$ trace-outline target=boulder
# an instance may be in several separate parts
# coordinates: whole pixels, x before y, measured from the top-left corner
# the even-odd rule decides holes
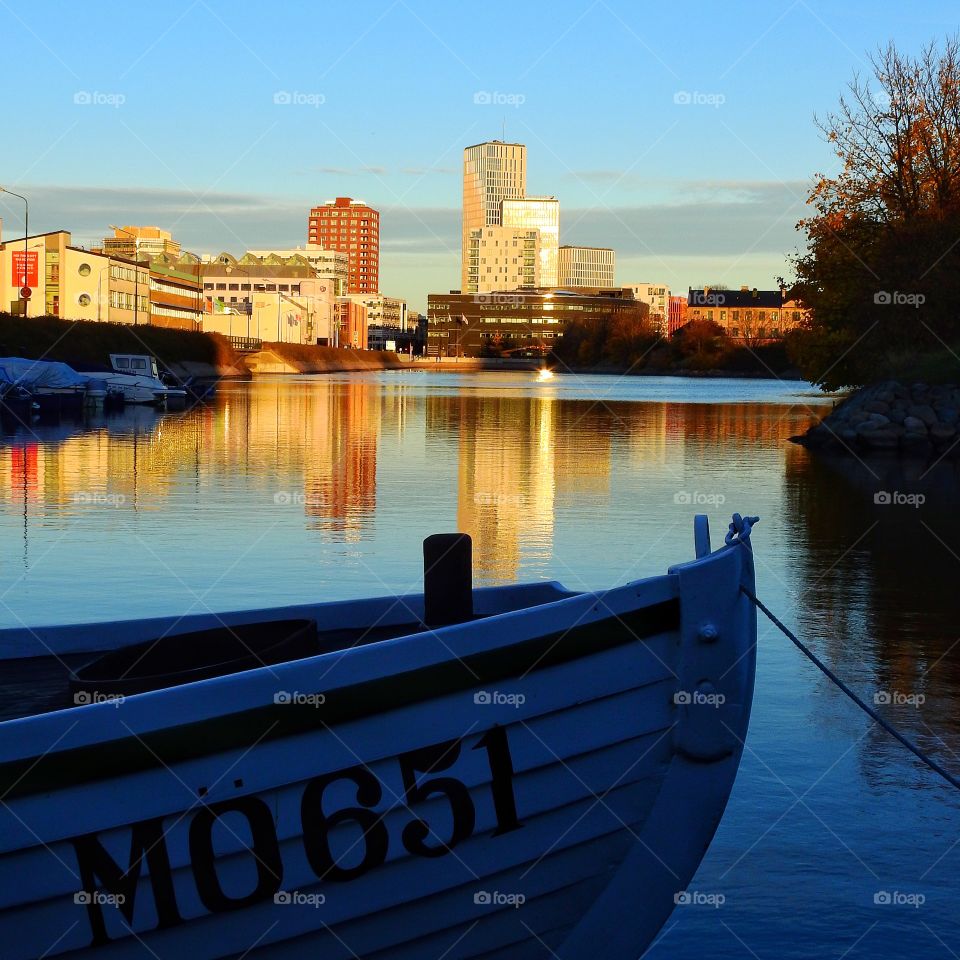
[[[948,441],[953,439],[956,434],[956,429],[952,426],[944,424],[935,424],[929,428],[929,436],[936,441]]]
[[[908,411],[909,415],[922,421],[928,426],[934,425],[937,421],[936,413],[929,404],[915,404],[910,407]]]
[[[960,417],[960,411],[957,407],[951,406],[944,406],[937,410],[938,419],[942,424],[955,425]]]
[[[863,406],[863,410],[870,413],[888,414],[890,407],[890,403],[877,399],[866,402]]]
[[[902,425],[908,433],[913,432],[925,437],[927,430],[926,422],[916,417],[907,415],[904,419]]]

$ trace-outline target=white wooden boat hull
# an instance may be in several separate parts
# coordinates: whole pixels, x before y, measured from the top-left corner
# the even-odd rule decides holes
[[[477,621],[191,684],[0,724],[0,935],[4,960],[79,954],[98,957],[459,958],[596,957],[635,958],[650,944],[698,866],[720,819],[737,770],[753,695],[755,614],[739,587],[754,585],[750,548],[736,543],[662,575],[598,594],[571,594],[552,584],[476,591]],[[156,634],[156,623],[0,632],[0,656],[10,658],[45,648],[62,653],[118,645]],[[409,597],[309,607],[325,624],[404,623],[422,614],[422,597]],[[181,631],[203,626],[203,617],[183,621]],[[289,607],[267,619],[291,616]]]

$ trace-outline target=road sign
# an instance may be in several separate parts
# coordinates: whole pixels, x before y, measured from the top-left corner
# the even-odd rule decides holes
[[[25,286],[20,289],[20,294],[21,298],[25,300],[29,300],[31,296],[32,292],[31,288],[29,286]]]
[[[23,287],[37,287],[39,278],[38,251],[24,251],[14,250],[12,254],[12,275]]]

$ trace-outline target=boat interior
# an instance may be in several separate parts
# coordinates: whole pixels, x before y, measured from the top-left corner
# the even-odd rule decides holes
[[[83,653],[4,660],[0,696],[0,721],[85,705],[347,649],[478,619],[491,613],[476,610],[472,582],[472,542],[466,534],[438,534],[424,540],[423,618],[417,618],[409,604],[397,604],[397,610],[388,618],[371,611],[372,621],[358,626],[325,626],[304,613],[295,618],[266,617],[252,622],[219,623],[201,630],[170,630],[106,652]],[[574,595],[570,591],[494,588],[502,596],[495,612],[528,607]],[[302,609],[322,615],[323,605]]]

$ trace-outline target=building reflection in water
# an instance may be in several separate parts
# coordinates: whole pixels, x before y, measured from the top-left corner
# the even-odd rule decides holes
[[[376,508],[376,473],[381,404],[380,393],[368,384],[346,382],[327,385],[270,383],[225,388],[214,405],[179,413],[162,413],[139,406],[85,424],[39,425],[13,430],[0,440],[0,489],[4,499],[33,505],[38,522],[44,518],[68,520],[88,506],[109,504],[119,511],[177,509],[176,501],[188,497],[210,506],[207,497],[242,486],[254,509],[286,505],[303,510],[309,527],[345,539],[357,539]]]
[[[413,475],[402,496],[430,500],[441,492],[431,488],[437,457],[454,461],[456,527],[473,535],[477,582],[508,582],[523,574],[550,574],[558,514],[605,514],[613,498],[629,495],[621,488],[641,484],[644,501],[668,505],[686,481],[685,465],[693,453],[702,474],[703,464],[748,454],[758,444],[779,445],[785,430],[766,406],[606,402],[556,397],[548,391],[500,396],[495,392],[419,391],[371,378],[270,379],[226,386],[213,405],[165,415],[138,406],[84,426],[44,427],[7,437],[0,447],[0,481],[6,498],[34,504],[37,519],[70,519],[92,501],[111,496],[121,519],[127,511],[174,511],[188,504],[201,509],[242,500],[244,509],[258,517],[278,505],[303,513],[306,528],[333,542],[354,542],[372,537],[382,440],[390,436],[391,452],[385,468]],[[441,445],[440,452],[411,447],[421,435]]]
[[[555,400],[536,398],[530,400],[466,397],[451,407],[459,432],[457,496],[457,526],[473,537],[475,574],[486,583],[515,580],[524,559],[548,561],[552,553],[556,465]]]

